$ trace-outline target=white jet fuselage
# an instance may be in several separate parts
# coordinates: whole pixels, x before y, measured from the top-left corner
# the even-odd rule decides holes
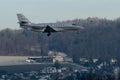
[[[27,28],[34,31],[39,31],[37,32],[41,31],[39,32],[44,32],[45,30],[48,26],[55,30],[55,31],[52,32],[59,32],[67,30],[76,30],[83,29],[83,27],[75,25],[73,25],[69,23],[44,23],[36,24],[32,23],[29,25],[25,25],[20,27],[27,29]]]

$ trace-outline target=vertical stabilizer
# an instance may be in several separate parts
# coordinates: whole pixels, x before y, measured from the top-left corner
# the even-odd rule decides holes
[[[17,17],[19,21],[20,26],[26,26],[31,24],[31,22],[22,14],[17,14]]]

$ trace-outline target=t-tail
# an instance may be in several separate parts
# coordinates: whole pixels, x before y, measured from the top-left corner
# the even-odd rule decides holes
[[[26,28],[25,27],[30,25],[32,23],[22,14],[17,14],[17,17],[19,21],[18,23],[20,24],[20,27]]]

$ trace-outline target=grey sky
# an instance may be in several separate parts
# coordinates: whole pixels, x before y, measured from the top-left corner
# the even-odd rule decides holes
[[[84,19],[88,17],[96,17],[105,18],[103,17],[110,19],[114,19],[118,17],[120,17],[120,9],[119,11],[120,5],[120,0],[0,0],[0,29],[7,28],[12,28],[14,29],[19,27],[19,25],[17,23],[16,13],[23,13],[29,19],[33,22],[54,22],[59,21],[72,19],[79,18],[84,18]]]

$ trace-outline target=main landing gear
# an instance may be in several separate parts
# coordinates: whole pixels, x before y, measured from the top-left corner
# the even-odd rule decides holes
[[[51,32],[48,32],[47,36],[50,36],[51,34]]]

